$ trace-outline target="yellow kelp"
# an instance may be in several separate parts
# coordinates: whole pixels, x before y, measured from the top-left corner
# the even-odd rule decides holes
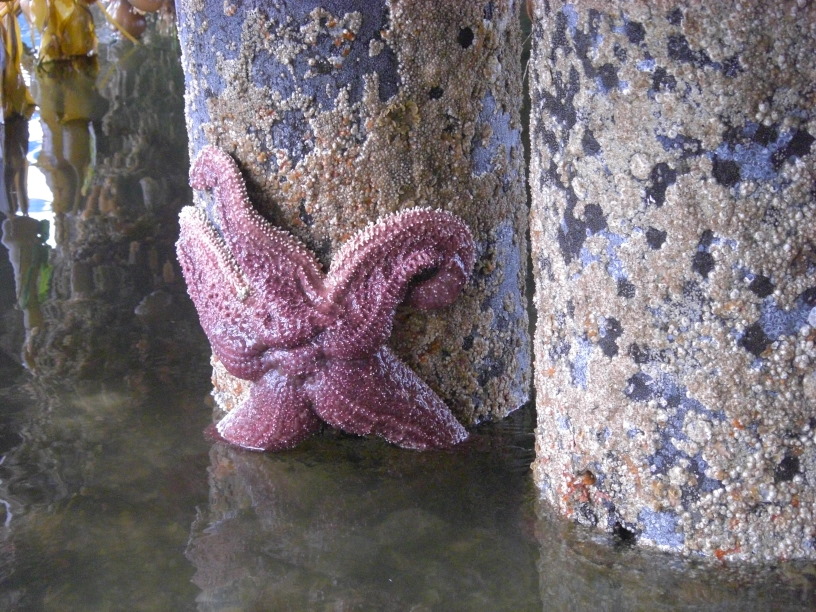
[[[87,56],[95,53],[97,41],[92,14],[87,3],[83,0],[30,0],[22,4],[21,8],[32,24],[41,35],[41,40],[38,59],[40,63],[64,59],[76,56]]]
[[[2,96],[3,114],[5,119],[15,114],[30,117],[34,108],[34,103],[26,85],[21,70],[21,61],[23,49],[19,25],[15,16],[18,2],[9,2],[0,7],[0,30],[5,50],[5,63],[3,69]]]

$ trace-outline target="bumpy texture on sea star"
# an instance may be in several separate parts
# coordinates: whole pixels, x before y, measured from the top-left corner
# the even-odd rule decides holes
[[[252,450],[276,450],[293,446],[320,428],[320,420],[344,431],[360,435],[376,434],[397,445],[410,449],[446,448],[465,440],[467,433],[440,398],[386,347],[396,307],[404,302],[425,310],[451,305],[466,283],[474,262],[473,240],[466,223],[451,213],[419,207],[386,216],[360,231],[336,253],[328,275],[302,242],[266,221],[249,203],[243,178],[232,157],[210,145],[201,150],[192,167],[190,178],[193,189],[214,191],[214,214],[220,234],[201,208],[187,206],[181,212],[177,250],[188,289],[215,354],[232,375],[252,382],[248,399],[215,425],[220,436],[228,442]]]

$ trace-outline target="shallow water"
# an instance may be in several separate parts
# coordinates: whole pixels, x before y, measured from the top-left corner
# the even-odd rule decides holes
[[[173,254],[178,209],[189,200],[181,76],[174,37],[153,32],[143,48],[110,41],[101,46],[99,66],[81,64],[31,75],[41,108],[28,145],[50,188],[35,187],[37,218],[51,218],[48,235],[19,217],[3,231],[5,248],[0,248],[0,610],[816,610],[815,564],[784,565],[759,571],[713,563],[690,563],[587,532],[553,517],[536,499],[528,468],[533,456],[533,409],[525,408],[501,423],[478,427],[471,442],[449,452],[416,453],[326,430],[291,452],[253,454],[210,443],[201,433],[211,419],[209,352],[184,289]]]

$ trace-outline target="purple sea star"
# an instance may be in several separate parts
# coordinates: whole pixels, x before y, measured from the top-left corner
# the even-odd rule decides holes
[[[177,250],[188,289],[214,353],[230,374],[251,382],[248,398],[216,424],[217,433],[229,443],[252,450],[275,450],[291,447],[319,429],[321,420],[346,432],[362,435],[376,434],[397,445],[410,449],[446,448],[467,439],[467,433],[440,398],[386,347],[396,307],[403,301],[423,310],[451,305],[467,281],[474,262],[474,245],[469,229],[459,217],[444,211],[418,207],[386,216],[357,233],[337,253],[327,275],[303,242],[266,221],[249,202],[241,172],[229,154],[209,145],[201,150],[191,169],[190,179],[193,189],[214,191],[214,217],[221,230],[219,234],[202,208],[187,206],[181,212]]]

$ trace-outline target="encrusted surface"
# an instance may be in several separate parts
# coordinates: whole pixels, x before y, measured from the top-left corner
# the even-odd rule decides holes
[[[816,8],[813,3],[582,2],[573,4],[537,2],[531,65],[533,207],[531,229],[539,322],[535,340],[538,411],[536,478],[543,495],[566,515],[662,548],[725,558],[762,559],[816,557],[816,424],[815,363],[816,284],[815,159]]]
[[[526,224],[519,100],[521,96],[520,41],[516,2],[334,2],[213,2],[179,1],[180,32],[187,85],[186,108],[193,153],[209,142],[234,154],[248,179],[250,197],[273,221],[301,238],[326,265],[339,246],[357,230],[384,214],[415,206],[442,208],[461,216],[472,230],[478,247],[474,280],[455,306],[431,317],[410,308],[400,312],[392,347],[426,381],[465,423],[500,417],[527,401],[530,359],[524,303]]]

